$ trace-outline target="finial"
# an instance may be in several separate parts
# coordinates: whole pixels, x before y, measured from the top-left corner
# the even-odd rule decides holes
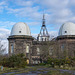
[[[45,14],[43,12],[43,17],[42,21],[43,19],[42,23],[42,27],[46,26],[45,25]]]
[[[45,18],[45,14],[43,14],[43,21]]]
[[[45,15],[43,10],[43,21],[45,19]]]

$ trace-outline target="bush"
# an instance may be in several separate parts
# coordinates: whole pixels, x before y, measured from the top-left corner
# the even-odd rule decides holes
[[[40,67],[41,66],[47,65],[44,63],[39,63]]]
[[[66,64],[70,66],[73,66],[74,68],[75,64],[75,57],[71,58],[72,57],[68,58],[61,59],[51,58],[49,57],[47,61],[47,64],[53,65],[51,66],[54,67],[56,65],[60,67],[61,65],[65,65]]]
[[[25,56],[23,55],[25,54],[20,53],[22,54],[14,55],[13,55],[8,58],[3,58],[2,62],[1,62],[3,66],[8,67],[25,67],[27,63],[26,60]]]

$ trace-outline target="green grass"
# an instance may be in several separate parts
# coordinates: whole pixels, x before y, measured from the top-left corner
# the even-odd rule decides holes
[[[31,71],[38,71],[43,73],[45,71],[49,71],[45,74],[37,74],[40,75],[72,75],[66,72],[65,73],[61,73],[59,70],[60,68],[53,69],[53,68],[46,66],[38,66],[30,67],[32,66],[27,66],[24,68],[10,68],[4,67],[4,70],[2,72],[0,69],[0,74],[12,72],[15,72],[8,75],[11,75],[23,73],[27,73]],[[41,70],[39,69],[42,68]],[[75,69],[74,67],[73,69]],[[44,70],[44,68],[45,68],[45,69]]]
[[[32,67],[26,66],[26,68],[10,68],[4,67],[4,70],[2,72],[0,69],[0,74],[12,72],[16,72],[14,73],[12,73],[12,75],[22,73],[26,73],[30,71],[36,71],[36,67]],[[11,75],[10,73],[9,75]]]

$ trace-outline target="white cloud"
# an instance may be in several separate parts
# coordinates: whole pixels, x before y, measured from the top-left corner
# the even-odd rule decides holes
[[[10,34],[10,30],[2,28],[0,28],[0,39],[2,43],[4,48],[6,48],[6,49],[5,53],[8,53],[8,40],[7,39]]]
[[[41,22],[26,22],[27,24],[34,27],[35,24],[36,26],[41,24],[39,23]]]
[[[0,1],[0,6],[5,5],[7,4],[5,3],[7,2],[3,1],[1,3]]]
[[[57,9],[62,8],[67,6],[69,2],[69,0],[40,0],[42,1],[38,0],[38,3],[42,4],[43,6],[49,8],[53,8]]]
[[[37,39],[38,34],[32,34],[32,38],[33,37]]]
[[[0,6],[0,12],[3,12],[3,8],[4,7]]]
[[[58,36],[58,31],[51,31],[49,32],[50,38],[50,39],[54,38]]]
[[[68,4],[73,5],[75,6],[75,0],[70,0],[70,3]]]
[[[4,54],[7,54],[8,52],[8,40],[1,40],[1,44],[3,45],[3,49],[5,49]]]
[[[41,25],[42,15],[44,9],[46,14],[46,15],[45,19],[46,17],[46,25],[48,25],[48,27],[52,27],[49,29],[51,29],[49,33],[51,37],[56,37],[58,35],[58,31],[57,30],[59,29],[60,25],[61,25],[65,22],[70,21],[75,23],[75,10],[72,8],[75,8],[75,0],[8,0],[0,2],[0,12],[1,12],[5,9],[7,13],[7,14],[11,14],[15,15],[15,16],[20,18],[21,17],[25,18],[29,20],[27,23],[28,25],[33,26],[32,29],[32,31],[35,31],[36,30],[34,26],[35,24],[35,26],[37,25]],[[5,21],[0,21],[0,28],[1,26],[0,31],[0,36],[3,40],[7,40],[5,39],[9,36],[10,30],[4,28],[10,27],[16,23],[14,22],[9,21],[3,22]],[[37,37],[37,33],[35,34],[32,33],[32,36],[36,38]],[[12,6],[9,6],[11,5],[12,3]],[[7,3],[9,4],[8,6]],[[40,29],[39,30],[40,32]],[[54,31],[55,30],[57,31]]]
[[[0,21],[0,27],[2,28],[6,28],[13,27],[11,26],[15,24],[15,22],[9,21]]]
[[[0,4],[0,13],[2,13],[4,9],[7,4],[6,1],[1,1]]]
[[[10,34],[10,30],[2,28],[0,28],[0,39],[5,40],[7,39]]]
[[[58,36],[58,31],[51,31],[49,32],[50,40]],[[37,39],[38,34],[32,34],[33,37]]]
[[[75,4],[75,1],[74,0],[70,1],[71,0],[11,0],[10,3],[12,1],[13,3],[14,4],[15,2],[15,6],[13,5],[14,6],[10,7],[6,6],[7,13],[9,14],[13,14],[18,17],[24,17],[28,19],[28,20],[32,20],[34,22],[28,22],[30,23],[26,22],[30,25],[35,25],[40,24],[39,21],[40,19],[40,23],[41,22],[43,10],[44,9],[46,14],[46,18],[47,22],[46,20],[46,25],[50,25],[53,24],[53,27],[56,28],[58,26],[59,29],[60,25],[64,23],[65,22],[69,21],[74,22],[74,18],[75,16],[73,11],[72,10],[74,9],[71,9],[72,4]],[[20,7],[16,7],[16,5],[18,6]]]
[[[28,1],[24,0],[16,0],[15,3],[16,5],[23,6],[32,6],[33,4],[33,2],[29,0]]]
[[[26,7],[13,9],[13,8],[6,7],[6,11],[7,10],[9,11],[6,13],[10,14],[13,14],[20,17],[26,17],[30,19],[35,19],[33,20],[37,19],[36,20],[40,18],[41,14],[39,11],[38,13],[39,7]]]

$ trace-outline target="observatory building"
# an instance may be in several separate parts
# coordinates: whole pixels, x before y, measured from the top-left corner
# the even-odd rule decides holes
[[[11,31],[11,33],[8,39],[9,41],[9,56],[13,54],[15,54],[24,53],[29,60],[30,60],[30,53],[31,49],[30,51],[32,44],[32,42],[33,38],[32,38],[30,30],[27,24],[22,22],[18,22],[20,23],[16,23],[13,27]]]
[[[75,55],[75,24],[71,22],[67,22],[65,23],[60,27],[59,32],[59,33],[56,39],[59,45],[59,50],[63,53],[62,57],[63,56],[65,55],[67,57],[74,57]],[[62,53],[59,53],[60,58],[61,56],[60,54]]]
[[[36,40],[35,41],[34,37],[31,36],[31,32],[28,25],[26,23],[22,22],[16,23],[12,28],[10,36],[8,37],[9,45],[9,56],[12,56],[10,55],[15,54],[24,53],[26,57],[29,64],[37,64],[43,62],[45,61],[43,60],[46,60],[44,56],[48,57],[47,56],[49,55],[50,57],[59,58],[70,57],[70,56],[74,57],[75,55],[75,24],[70,22],[65,23],[60,27],[59,32],[57,37],[51,40],[50,39],[49,41],[50,37],[47,30],[45,23],[45,19],[43,14],[43,17],[41,29],[39,34],[38,35]]]

